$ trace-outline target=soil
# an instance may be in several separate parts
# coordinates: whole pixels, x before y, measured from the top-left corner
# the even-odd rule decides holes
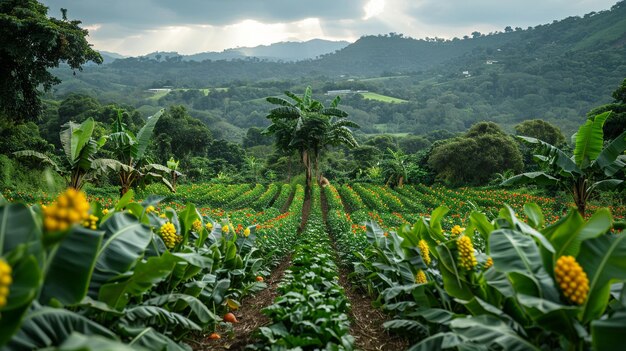
[[[194,350],[243,350],[246,345],[254,343],[254,332],[259,328],[270,324],[271,320],[260,312],[262,309],[272,304],[278,295],[277,288],[279,284],[282,280],[286,269],[291,265],[291,257],[289,256],[282,261],[265,280],[267,288],[243,300],[241,304],[241,308],[234,313],[239,322],[233,325],[233,333],[231,337],[221,333],[222,338],[217,340],[211,340],[207,338],[211,333],[199,333],[189,341]]]
[[[288,199],[284,205],[282,209],[280,209],[281,213],[286,213],[289,208],[293,199],[295,194],[295,190],[292,190]]]
[[[372,298],[366,293],[351,284],[348,278],[348,272],[345,268],[341,268],[339,274],[339,284],[343,287],[350,302],[351,308],[349,314],[350,322],[350,333],[355,339],[355,346],[357,350],[366,351],[374,351],[385,350],[394,351],[407,349],[410,346],[407,339],[387,333],[383,327],[383,323],[391,319],[380,310],[373,307]],[[322,210],[323,218],[327,228],[327,232],[331,233],[327,220],[328,206],[324,192],[322,188],[321,196]],[[336,248],[334,240],[332,245]]]

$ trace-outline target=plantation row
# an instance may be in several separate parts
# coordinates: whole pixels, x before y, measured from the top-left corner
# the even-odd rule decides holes
[[[549,198],[499,191],[434,188],[418,185],[393,189],[369,184],[311,187],[310,212],[300,234],[306,190],[301,185],[196,184],[180,186],[174,197],[144,196],[143,202],[134,202],[132,190],[117,202],[106,196],[88,196],[70,189],[58,196],[5,192],[0,207],[0,342],[9,350],[55,347],[68,350],[123,349],[184,350],[197,331],[216,339],[228,336],[241,310],[247,308],[243,299],[265,288],[264,278],[290,253],[293,261],[277,291],[279,297],[262,311],[272,322],[258,329],[251,348],[260,350],[300,348],[352,349],[360,347],[349,331],[350,302],[338,279],[339,265],[348,270],[352,281],[369,295],[390,317],[383,327],[408,339],[413,350],[496,348],[526,350],[546,349],[604,349],[617,347],[625,316],[626,246],[622,233],[625,208],[599,209],[587,219]],[[328,213],[322,214],[321,190]]]

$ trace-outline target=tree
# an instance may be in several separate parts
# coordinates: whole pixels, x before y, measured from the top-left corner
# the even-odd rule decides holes
[[[500,129],[498,125],[492,122],[480,122],[471,127],[469,131],[463,136],[436,143],[428,160],[428,164],[436,173],[438,179],[450,185],[485,185],[493,175],[511,169],[517,172],[521,171],[523,166],[522,156],[514,140]]]
[[[431,145],[430,141],[422,136],[409,135],[399,139],[398,143],[400,148],[403,152],[407,154],[411,154],[415,153],[420,150],[426,149]]]
[[[81,65],[88,61],[102,63],[102,57],[90,47],[86,39],[88,31],[79,27],[80,21],[69,21],[64,14],[61,20],[47,17],[47,7],[35,0],[5,0],[0,3],[0,35],[2,42],[0,49],[0,112],[14,120],[21,121],[37,117],[41,108],[38,88],[40,84],[46,92],[61,81],[51,74],[48,69],[58,66],[60,62],[65,62],[73,69],[81,70]]]
[[[626,148],[626,130],[605,147],[603,147],[603,126],[611,112],[606,112],[588,119],[579,129],[574,137],[575,143],[574,154],[570,157],[563,151],[548,143],[534,138],[518,136],[522,140],[536,147],[538,152],[534,159],[542,166],[543,171],[523,173],[510,178],[501,184],[505,186],[520,184],[555,185],[559,186],[571,195],[580,214],[585,215],[587,201],[595,190],[612,189],[622,185],[624,181],[615,176],[622,172],[626,166],[626,155],[622,154]]]
[[[548,122],[538,119],[524,121],[516,125],[514,128],[518,135],[536,138],[537,139],[542,140],[550,144],[560,147],[566,144],[565,138],[560,129]]]
[[[277,97],[267,97],[267,101],[280,107],[272,109],[267,117],[273,122],[266,130],[266,134],[275,135],[275,145],[281,151],[288,153],[298,151],[301,161],[305,168],[307,186],[311,185],[314,170],[319,181],[319,164],[320,154],[326,147],[344,145],[355,148],[358,144],[355,139],[350,128],[358,128],[357,124],[347,119],[347,113],[337,108],[341,99],[338,95],[331,103],[329,108],[325,108],[322,103],[312,98],[312,93],[310,85],[301,98],[289,91],[284,92],[293,102]]]
[[[586,116],[591,117],[600,114],[604,112],[611,111],[612,113],[607,119],[603,127],[604,139],[608,141],[613,140],[622,133],[622,131],[626,130],[626,80],[625,78],[620,87],[615,90],[612,95],[614,99],[613,103],[601,106],[590,111]]]
[[[106,171],[104,160],[95,158],[96,152],[106,143],[107,138],[103,137],[96,141],[92,137],[95,123],[92,118],[89,118],[79,125],[72,122],[65,123],[64,128],[60,134],[61,143],[63,147],[66,162],[64,165],[60,165],[45,154],[32,150],[28,150],[18,151],[13,154],[19,157],[34,157],[40,160],[44,164],[48,164],[60,175],[66,179],[67,186],[80,190],[86,182],[92,181],[102,172]]]
[[[246,148],[262,145],[271,145],[272,141],[269,137],[263,134],[263,128],[256,127],[252,127],[247,130],[246,135],[243,140],[243,146]]]
[[[190,158],[196,156],[206,156],[206,151],[213,138],[212,134],[208,127],[201,121],[189,115],[186,108],[181,105],[175,105],[170,107],[160,118],[154,129],[156,151],[156,160],[160,163],[165,163],[169,158],[174,156],[178,159],[185,165]]]

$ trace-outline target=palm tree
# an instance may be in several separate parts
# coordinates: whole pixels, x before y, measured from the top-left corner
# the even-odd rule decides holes
[[[278,97],[267,97],[267,101],[280,107],[272,109],[267,117],[273,122],[263,133],[272,134],[276,137],[275,144],[278,149],[286,153],[297,151],[306,171],[306,184],[310,187],[314,170],[318,182],[320,177],[319,170],[319,162],[321,153],[326,147],[343,145],[354,147],[358,145],[349,127],[358,128],[357,124],[345,118],[349,115],[344,111],[337,108],[341,99],[338,95],[327,108],[319,101],[312,99],[312,93],[310,85],[301,98],[288,90],[284,94],[293,100],[292,102]]]
[[[85,183],[94,180],[100,173],[100,171],[106,171],[101,166],[103,160],[94,158],[96,154],[106,141],[108,137],[102,137],[97,141],[91,137],[94,130],[95,122],[91,117],[80,124],[69,122],[63,125],[63,129],[60,133],[60,140],[64,151],[65,159],[65,164],[60,165],[44,154],[31,150],[24,150],[15,152],[14,155],[21,157],[34,157],[46,164],[51,165],[56,172],[66,179],[67,186],[79,190],[83,187]]]

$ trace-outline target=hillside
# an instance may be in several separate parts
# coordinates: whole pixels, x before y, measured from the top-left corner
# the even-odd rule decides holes
[[[493,120],[510,130],[517,123],[528,118],[543,118],[560,126],[566,134],[571,134],[590,109],[610,101],[610,93],[619,85],[626,72],[626,7],[623,0],[610,10],[568,18],[548,24],[486,35],[474,33],[474,37],[444,41],[440,39],[417,40],[397,34],[364,37],[336,52],[323,55],[318,59],[298,62],[276,62],[251,58],[197,62],[174,59],[158,62],[150,57],[118,59],[111,64],[87,68],[75,76],[69,70],[59,69],[55,71],[63,81],[51,98],[60,97],[75,91],[96,95],[103,101],[117,101],[140,107],[147,111],[171,104],[182,104],[207,116],[241,129],[240,135],[249,127],[266,123],[264,116],[268,108],[263,98],[270,95],[277,95],[287,89],[298,90],[309,84],[320,94],[327,90],[346,89],[363,90],[408,101],[400,104],[391,101],[363,99],[361,95],[345,95],[343,104],[366,133],[389,132],[406,132],[424,134],[433,129],[463,131],[476,121]],[[190,89],[156,99],[147,99],[146,89],[163,86]],[[208,94],[193,93],[193,89],[213,88],[229,87],[225,90],[209,90]],[[279,43],[274,48],[281,47],[288,53],[287,43]],[[259,55],[270,47],[254,49]]]
[[[215,61],[222,60],[231,60],[253,58],[270,61],[297,61],[314,59],[319,56],[329,54],[348,46],[350,43],[346,41],[333,41],[318,39],[314,39],[304,42],[284,42],[274,43],[270,45],[261,45],[253,47],[240,47],[227,49],[221,52],[203,52],[189,55],[185,55],[174,52],[156,52],[141,56],[139,58],[161,61],[165,61],[173,59],[177,61],[192,61],[199,62],[207,60]]]

